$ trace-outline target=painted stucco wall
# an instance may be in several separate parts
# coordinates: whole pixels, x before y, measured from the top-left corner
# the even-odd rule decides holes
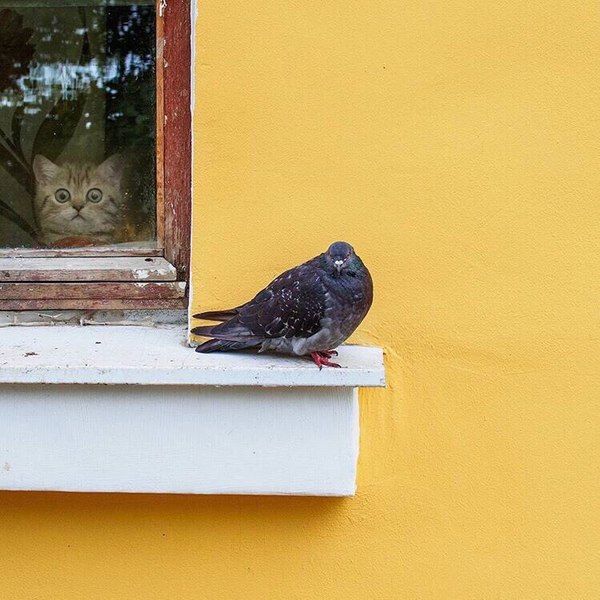
[[[345,599],[597,599],[600,588],[600,93],[600,10],[596,1],[542,0],[494,2],[381,0],[308,2],[203,0],[199,4],[195,143],[194,306],[209,309],[242,301],[281,270],[323,250],[335,238],[351,240],[372,271],[376,284],[376,304],[354,340],[386,347],[389,388],[361,393],[361,450],[357,496],[353,499],[0,494],[0,597],[9,599]]]

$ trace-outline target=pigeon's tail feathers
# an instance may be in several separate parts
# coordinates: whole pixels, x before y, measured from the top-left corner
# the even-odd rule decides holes
[[[195,327],[191,330],[192,334],[226,340],[253,342],[262,342],[265,338],[255,334],[247,327],[239,322],[238,319],[234,318],[227,321],[213,325]]]
[[[211,325],[209,326],[199,326],[191,329],[191,333],[195,335],[203,336],[207,337],[211,337],[213,328],[215,327],[215,325]]]
[[[234,317],[237,313],[237,309],[229,309],[227,310],[208,311],[199,313],[193,315],[194,318],[205,320],[216,321],[226,321]]]
[[[257,346],[256,342],[252,341],[236,341],[230,340],[212,339],[202,344],[196,348],[196,352],[205,353],[235,351],[249,348],[253,348]]]
[[[249,348],[257,348],[261,346],[263,339],[257,336],[248,335],[251,333],[241,327],[229,328],[233,331],[222,331],[227,324],[220,323],[217,325],[201,326],[190,329],[192,334],[201,336],[215,338],[204,343],[196,349],[200,352],[228,351]]]

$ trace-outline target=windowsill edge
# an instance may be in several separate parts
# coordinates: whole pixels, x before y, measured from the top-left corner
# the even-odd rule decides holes
[[[235,386],[292,387],[385,387],[382,348],[349,345],[340,347],[337,360],[344,368],[319,370],[311,361],[303,358],[278,355],[239,353],[198,354],[188,345],[187,332],[180,327],[100,326],[73,327],[63,326],[49,327],[8,327],[0,330],[0,384],[95,384]]]

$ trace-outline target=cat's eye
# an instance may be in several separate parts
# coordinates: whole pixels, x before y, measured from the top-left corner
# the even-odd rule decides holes
[[[56,190],[55,197],[55,199],[60,203],[65,203],[69,201],[71,197],[70,192],[67,190],[63,188]]]
[[[87,196],[87,200],[94,203],[100,202],[103,196],[103,194],[101,190],[97,188],[93,188],[88,191]]]

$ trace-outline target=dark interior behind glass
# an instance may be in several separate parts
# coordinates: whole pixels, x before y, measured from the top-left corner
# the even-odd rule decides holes
[[[156,206],[155,150],[156,146],[156,17],[153,3],[107,2],[0,1],[0,247],[64,247],[146,243],[155,240]]]

